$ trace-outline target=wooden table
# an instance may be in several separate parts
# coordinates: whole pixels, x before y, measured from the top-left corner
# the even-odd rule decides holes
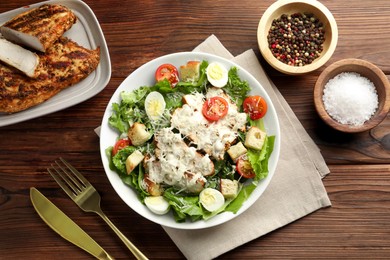
[[[79,224],[109,252],[118,259],[130,258],[128,250],[97,215],[84,213],[68,198],[46,172],[46,168],[57,158],[61,156],[72,162],[76,168],[82,171],[101,193],[103,209],[120,230],[151,259],[180,259],[184,257],[160,226],[144,219],[125,205],[111,187],[104,173],[99,153],[99,140],[93,129],[101,123],[104,110],[112,94],[125,77],[143,64],[162,55],[180,51],[190,51],[211,34],[215,34],[235,56],[250,48],[254,50],[273,81],[284,96],[310,135],[321,149],[331,172],[323,181],[332,202],[332,207],[320,210],[291,224],[222,255],[220,259],[289,258],[307,259],[312,258],[328,259],[332,258],[365,259],[390,257],[390,116],[372,131],[359,134],[342,134],[331,130],[318,118],[313,105],[312,92],[315,81],[324,67],[308,75],[295,77],[284,75],[270,68],[263,60],[258,49],[256,36],[257,26],[262,14],[273,1],[269,0],[258,1],[248,0],[233,1],[213,0],[188,1],[170,0],[111,0],[101,1],[85,0],[99,20],[107,41],[112,61],[112,77],[106,88],[96,96],[78,105],[46,116],[0,128],[0,259],[90,259],[89,255],[61,238],[46,226],[33,209],[29,197],[29,188],[35,186],[48,196]],[[390,6],[388,0],[354,0],[350,1],[322,0],[337,20],[339,32],[339,41],[335,52],[329,63],[345,58],[361,58],[376,63],[388,76],[390,72]],[[25,5],[32,4],[30,0],[0,1],[0,13]]]

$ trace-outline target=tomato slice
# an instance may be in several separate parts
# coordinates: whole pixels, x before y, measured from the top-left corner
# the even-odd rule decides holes
[[[173,87],[179,82],[179,74],[177,69],[174,65],[170,64],[166,63],[168,64],[163,64],[158,67],[155,73],[155,77],[156,81],[160,81],[166,79],[170,82],[172,88]]]
[[[252,120],[256,120],[262,118],[266,114],[267,110],[267,104],[265,100],[265,99],[260,96],[249,96],[244,100],[243,104],[243,108],[244,112],[249,114],[249,115]]]
[[[254,178],[256,175],[246,155],[243,155],[238,158],[236,166],[236,170],[239,174],[245,178]]]
[[[210,121],[216,121],[222,118],[227,114],[229,106],[227,101],[224,98],[216,96],[217,97],[212,97],[206,100],[202,108],[202,112],[206,119]]]
[[[130,145],[130,140],[126,139],[121,139],[117,141],[114,146],[112,152],[112,156],[116,155],[118,151]]]

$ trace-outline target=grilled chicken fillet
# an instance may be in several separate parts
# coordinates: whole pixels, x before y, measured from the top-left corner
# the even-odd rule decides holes
[[[39,51],[44,52],[49,48],[62,36],[64,32],[70,29],[77,19],[74,13],[66,7],[61,5],[53,5],[45,4],[27,11],[16,16],[0,27],[0,32],[7,40]]]
[[[0,112],[11,113],[21,111],[41,103],[53,96],[65,88],[77,83],[86,77],[95,70],[99,63],[100,59],[100,48],[93,50],[89,50],[79,45],[68,38],[62,37],[53,45],[47,49],[46,53],[39,54],[39,64],[37,68],[38,77],[34,78],[30,78],[17,70],[0,62]]]

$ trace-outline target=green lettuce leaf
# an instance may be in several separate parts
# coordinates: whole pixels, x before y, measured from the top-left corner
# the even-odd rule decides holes
[[[256,174],[255,181],[258,181],[267,177],[268,175],[268,162],[274,148],[275,136],[269,136],[267,135],[265,139],[263,147],[260,151],[253,149],[248,149],[247,155],[252,167]],[[257,127],[265,132],[265,129],[263,119],[257,120],[249,120],[250,125]]]
[[[123,149],[119,150],[115,156],[112,156],[112,147],[106,148],[106,154],[109,159],[110,163],[110,169],[117,172],[123,182],[127,185],[133,188],[136,192],[141,202],[143,202],[144,198],[149,195],[142,187],[141,184],[144,178],[144,174],[143,167],[138,166],[129,174],[127,174],[126,169],[126,158],[136,150],[140,149],[133,146],[128,146]]]
[[[252,167],[256,174],[256,177],[253,179],[256,181],[266,178],[268,175],[268,164],[269,158],[273,150],[274,144],[275,136],[267,136],[264,142],[264,144],[261,151],[256,150],[252,149],[248,149],[248,158],[252,166]]]
[[[122,175],[127,175],[126,170],[125,162],[128,156],[134,152],[137,148],[133,146],[128,146],[123,149],[119,150],[112,158],[113,165],[114,165],[118,173],[119,173]]]
[[[119,105],[117,102],[112,105],[113,112],[108,121],[111,126],[116,129],[121,133],[126,133],[129,128],[129,126],[136,122],[142,123],[149,126],[149,120],[145,111],[144,106],[144,101],[146,97],[152,90],[148,87],[144,86],[130,92],[126,91],[121,92],[121,96],[122,100]]]
[[[235,67],[233,67],[229,70],[228,75],[228,81],[227,85],[223,88],[228,95],[236,102],[238,107],[241,107],[243,101],[248,94],[250,90],[249,82],[241,80],[238,74],[238,69]]]
[[[177,194],[173,188],[168,188],[163,195],[170,205],[174,212],[175,220],[178,222],[184,222],[188,215],[192,221],[202,218],[203,214],[203,211],[199,204],[199,196],[189,196]]]
[[[143,86],[133,91],[122,91],[120,95],[123,102],[127,104],[133,104],[141,101],[145,99],[146,97],[151,91],[150,87],[146,86]]]
[[[256,187],[256,182],[253,182],[248,185],[243,186],[242,188],[235,199],[225,208],[225,211],[228,211],[233,213],[236,214],[243,204],[249,197],[253,191],[254,191],[257,186]]]

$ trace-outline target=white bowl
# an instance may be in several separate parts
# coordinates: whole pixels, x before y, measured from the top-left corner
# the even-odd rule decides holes
[[[279,156],[280,146],[280,131],[278,119],[274,106],[267,93],[254,77],[238,65],[230,61],[214,55],[204,53],[188,52],[183,52],[162,56],[143,65],[136,70],[127,77],[116,90],[108,104],[102,120],[100,136],[100,147],[101,157],[106,174],[112,186],[120,197],[129,207],[142,216],[149,220],[167,227],[182,229],[199,229],[206,228],[218,225],[230,220],[238,216],[250,207],[261,195],[265,190],[274,174]],[[268,135],[276,135],[273,153],[269,160],[269,174],[265,179],[261,180],[256,188],[251,195],[236,214],[229,212],[225,212],[214,217],[206,221],[202,220],[191,222],[177,223],[171,213],[166,215],[158,215],[154,214],[144,205],[138,200],[136,192],[131,188],[123,183],[118,174],[109,168],[109,161],[106,155],[105,151],[107,147],[113,146],[118,136],[118,132],[111,128],[107,122],[112,113],[112,102],[120,103],[120,93],[125,90],[130,91],[142,86],[153,86],[155,83],[154,74],[157,67],[162,64],[166,63],[170,63],[178,67],[186,63],[191,60],[207,60],[209,63],[215,61],[220,62],[229,68],[234,66],[238,68],[238,73],[241,79],[246,80],[252,88],[251,93],[260,95],[264,97],[268,104],[268,112],[264,118],[264,122]]]

